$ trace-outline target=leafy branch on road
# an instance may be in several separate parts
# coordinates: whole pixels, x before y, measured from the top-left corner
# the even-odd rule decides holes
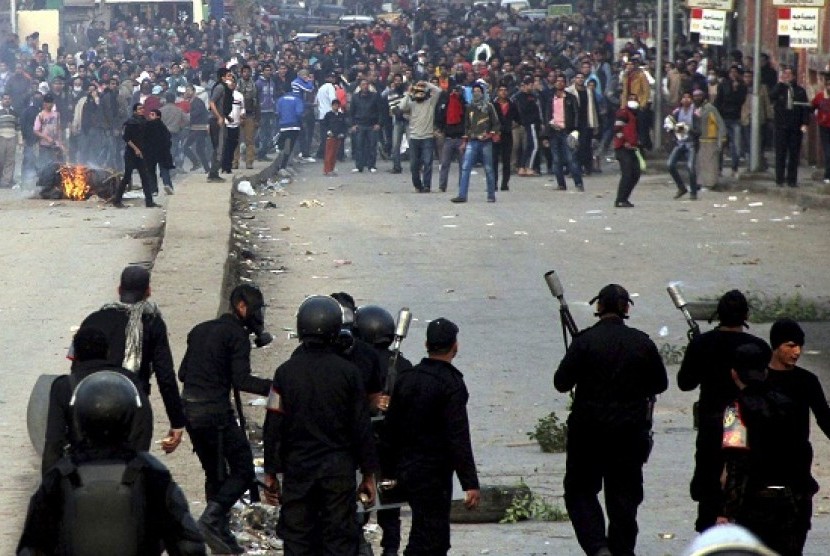
[[[506,509],[504,517],[499,522],[503,524],[510,524],[528,520],[552,522],[557,522],[568,521],[569,517],[567,511],[543,498],[543,497],[532,494],[528,488],[527,491],[516,495],[513,499],[511,505]],[[527,487],[523,479],[521,479],[519,487]]]
[[[557,453],[564,452],[566,446],[567,424],[561,423],[554,411],[547,416],[539,419],[536,425],[535,430],[527,433],[528,437],[532,440],[536,440],[540,445],[542,452],[549,453]]]

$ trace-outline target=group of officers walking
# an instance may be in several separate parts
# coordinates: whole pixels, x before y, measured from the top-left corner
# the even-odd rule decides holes
[[[811,411],[823,433],[830,438],[830,408],[817,376],[797,365],[806,336],[797,322],[783,317],[775,322],[770,329],[770,344],[744,331],[749,315],[749,304],[740,290],[729,291],[720,298],[716,313],[718,327],[701,335],[695,323],[676,381],[682,391],[701,390],[694,409],[697,432],[694,472],[689,490],[698,507],[695,530],[702,533],[727,523],[739,524],[758,536],[726,547],[720,534],[714,533],[715,542],[740,554],[801,555],[811,526],[812,500],[819,486],[811,474],[813,451],[809,440]],[[652,450],[653,399],[669,387],[666,369],[654,343],[643,333],[624,324],[632,299],[622,286],[610,283],[596,296],[598,323],[577,334],[554,375],[554,385],[559,392],[573,391],[573,405],[568,421],[564,498],[579,544],[588,556],[634,556],[638,530],[636,512],[644,497],[642,468]],[[696,541],[694,554],[723,554]],[[604,488],[608,526],[596,495]]]
[[[297,310],[298,347],[269,381],[251,375],[251,338],[258,348],[273,341],[265,326],[265,300],[259,288],[244,283],[231,291],[229,312],[192,328],[177,376],[184,386],[179,393],[165,322],[150,295],[150,274],[145,268],[131,265],[122,272],[118,300],[87,317],[73,338],[71,374],[56,378],[50,393],[41,487],[33,495],[17,554],[172,554],[205,554],[205,544],[216,554],[244,553],[230,529],[229,512],[247,490],[256,499],[262,486],[266,502],[281,506],[277,531],[287,555],[323,554],[355,555],[367,545],[361,533],[357,498],[369,509],[378,501],[377,484],[390,488],[395,499],[409,503],[413,518],[406,555],[446,554],[450,546],[450,504],[454,472],[466,492],[465,507],[476,508],[480,496],[466,409],[468,395],[462,374],[451,364],[458,352],[458,326],[443,317],[429,322],[426,335],[427,357],[414,366],[398,353],[402,337],[391,314],[379,306],[357,306],[347,293],[308,297]],[[185,497],[163,465],[148,453],[152,437],[152,416],[148,399],[152,374],[156,379],[171,427],[160,446],[167,454],[177,449],[186,430],[205,473],[206,508],[197,523],[190,515]],[[265,482],[256,479],[251,447],[231,401],[231,390],[268,396],[264,434]],[[397,555],[401,543],[399,505],[391,504],[376,513],[383,532],[383,555]]]

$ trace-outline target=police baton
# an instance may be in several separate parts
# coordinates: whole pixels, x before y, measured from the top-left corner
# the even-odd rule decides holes
[[[560,305],[559,311],[564,343],[566,351],[568,347],[568,333],[572,338],[578,334],[579,330],[571,314],[567,303],[564,297],[564,289],[555,271],[551,270],[544,274],[544,278],[553,296],[559,301]]]
[[[246,440],[250,443],[250,440],[248,436],[247,425],[243,410],[242,402],[239,388],[233,387],[233,391],[234,397],[238,420]],[[251,503],[260,503],[260,494],[259,489],[260,483],[255,477],[253,482],[249,488],[250,499]]]
[[[384,393],[391,396],[393,390],[396,378],[396,371],[397,361],[400,355],[402,341],[406,338],[411,321],[412,315],[408,307],[400,308],[393,341],[390,347],[391,355],[389,359],[389,364]]]

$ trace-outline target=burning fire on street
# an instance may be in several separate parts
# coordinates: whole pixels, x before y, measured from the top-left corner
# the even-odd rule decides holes
[[[61,185],[64,197],[71,200],[81,201],[89,199],[91,191],[89,171],[86,167],[78,165],[72,166],[60,166],[59,172],[61,180]]]

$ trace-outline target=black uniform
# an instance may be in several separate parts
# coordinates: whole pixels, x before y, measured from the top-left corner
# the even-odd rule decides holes
[[[576,336],[554,375],[554,385],[561,393],[576,388],[571,414],[568,419],[566,469],[564,483],[564,498],[579,544],[589,556],[606,547],[615,555],[633,556],[638,529],[636,521],[637,508],[643,499],[642,467],[648,456],[650,448],[649,398],[664,391],[668,384],[665,367],[654,343],[641,331],[625,326],[623,319],[615,314],[606,314],[595,325]],[[603,485],[609,524],[607,536],[602,509],[596,497]]]
[[[264,430],[265,454],[265,472],[271,474],[283,473],[281,509],[277,532],[284,541],[286,554],[330,554],[356,556],[358,548],[359,534],[355,498],[356,487],[355,472],[359,468],[364,476],[379,471],[377,455],[372,435],[368,402],[358,369],[339,355],[333,347],[314,344],[303,344],[288,361],[279,366],[275,372]]]
[[[690,487],[691,498],[698,502],[698,515],[695,525],[697,531],[702,532],[715,524],[718,510],[722,505],[720,480],[723,464],[721,447],[723,428],[722,418],[724,410],[737,396],[738,390],[731,377],[732,355],[738,346],[749,343],[757,345],[770,357],[772,352],[766,342],[748,333],[725,331],[715,329],[696,337],[689,343],[677,377],[678,387],[685,392],[700,387],[698,411],[698,431],[696,441],[695,468]]]
[[[377,522],[382,531],[381,547],[386,551],[395,553],[399,550],[401,538],[400,525],[400,508],[389,509],[377,511]],[[385,420],[373,422],[378,446],[382,479],[394,477],[389,470],[392,464],[389,446],[384,445],[385,436],[384,432]],[[381,363],[380,384],[388,385],[388,376],[393,352],[387,348],[378,346],[373,346]],[[413,367],[412,363],[402,355],[399,355],[396,360],[395,368],[397,375]]]
[[[149,397],[151,392],[150,377],[154,375],[172,429],[180,429],[185,427],[185,418],[176,378],[173,360],[170,348],[166,324],[159,312],[151,311],[142,315],[143,339],[141,363],[137,375],[139,389]],[[107,359],[110,365],[120,369],[123,365],[125,356],[126,330],[130,312],[123,307],[106,307],[87,316],[80,328],[92,327],[99,329],[107,336],[109,350]],[[78,364],[74,363],[73,372]]]
[[[66,477],[79,466],[86,464],[121,462],[128,463],[143,477],[146,496],[142,513],[145,517],[141,544],[130,548],[142,556],[160,555],[162,540],[168,554],[176,556],[206,555],[204,543],[193,519],[189,513],[186,497],[173,480],[167,468],[151,455],[130,450],[98,449],[94,451],[76,453],[72,458],[64,458],[44,475],[42,483],[31,499],[22,535],[16,553],[21,556],[30,556],[36,554],[64,554],[66,533],[62,527],[65,507],[64,498],[67,481]],[[99,520],[93,525],[101,528],[101,535],[107,530],[107,511],[103,510]]]
[[[409,556],[446,554],[450,547],[450,506],[453,486],[452,475],[456,473],[463,490],[477,490],[479,485],[471,443],[466,405],[469,397],[462,373],[450,363],[425,357],[418,365],[401,373],[397,378],[385,424],[385,442],[390,448],[395,477],[412,510],[412,526],[405,554]]]
[[[75,386],[86,377],[96,372],[106,370],[121,373],[135,383],[141,398],[142,407],[134,415],[127,445],[137,451],[149,451],[152,439],[153,423],[153,415],[149,401],[134,373],[114,366],[106,360],[91,360],[82,362],[75,362],[71,375],[58,376],[53,383],[50,392],[45,442],[42,460],[42,473],[44,474],[64,456],[64,449],[68,444],[74,448],[80,445],[81,437],[74,425],[70,403]]]
[[[220,318],[202,323],[193,328],[188,336],[188,346],[179,371],[179,378],[184,384],[182,396],[188,423],[187,430],[206,475],[205,491],[207,500],[218,504],[227,512],[250,486],[255,478],[252,452],[244,432],[237,423],[230,399],[231,388],[264,396],[268,395],[271,382],[251,375],[250,358],[251,345],[248,332],[239,319],[230,314],[224,314]]]
[[[808,442],[803,442],[803,411],[799,411],[798,403],[768,382],[750,384],[739,393],[737,401],[741,419],[746,426],[746,448],[724,448],[726,477],[722,515],[745,527],[758,536],[767,546],[783,556],[801,556],[810,524],[811,497],[819,489],[810,472],[812,452]]]

